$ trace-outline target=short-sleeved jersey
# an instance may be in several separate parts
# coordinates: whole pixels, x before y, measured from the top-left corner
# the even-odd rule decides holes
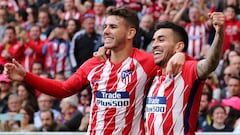
[[[207,37],[209,26],[208,27],[207,23],[197,23],[199,24],[188,23],[185,28],[188,33],[189,39],[189,44],[187,53],[191,56],[196,58],[200,58],[200,54],[202,50],[202,46],[207,44]]]
[[[204,80],[200,80],[198,77],[196,67],[197,64],[196,61],[186,61],[183,67],[183,71],[173,78],[166,75],[157,75],[154,79],[153,83],[148,94],[146,101],[146,109],[147,127],[149,135],[165,135],[169,134],[174,135],[182,135],[187,134],[191,135],[195,134],[195,130],[199,107],[203,85]]]
[[[108,60],[102,65],[98,65],[94,68],[88,73],[88,79],[90,83],[93,90],[93,97],[91,102],[92,106],[89,129],[90,134],[98,135],[103,134],[107,135],[112,134],[119,135],[124,134],[141,135],[145,134],[144,126],[144,122],[142,114],[145,95],[147,94],[147,88],[145,87],[150,78],[156,73],[156,69],[154,69],[153,57],[150,55],[134,49],[133,52],[132,57],[130,57],[118,64],[113,64]],[[89,62],[81,67],[82,68],[92,67]]]
[[[103,62],[96,58],[92,58],[86,61],[69,79],[64,82],[52,81],[35,76],[31,73],[27,73],[24,82],[31,82],[30,84],[40,91],[60,98],[68,96],[78,92],[82,87],[90,82],[92,89],[92,96],[90,118],[88,132],[88,134],[95,135],[124,135],[128,134],[135,135],[145,135],[143,112],[144,100],[147,94],[151,81],[156,74],[159,67],[154,64],[154,60],[152,55],[134,48],[130,57],[123,61],[117,64],[112,63],[110,60]]]

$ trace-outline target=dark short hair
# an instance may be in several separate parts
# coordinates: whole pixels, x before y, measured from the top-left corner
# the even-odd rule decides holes
[[[50,109],[46,110],[41,110],[40,113],[41,116],[41,113],[45,113],[49,112],[51,116],[52,119],[54,119],[54,114],[52,110]]]
[[[27,21],[28,12],[27,14],[26,10],[22,9],[19,9],[17,12],[18,15],[23,18],[24,21]]]
[[[30,31],[33,27],[37,27],[41,32],[41,28],[42,29],[40,25],[34,24],[33,24],[30,29]]]
[[[236,75],[232,75],[231,77],[230,75],[230,78],[240,81],[240,77]]]
[[[120,7],[122,8],[113,8],[108,11],[107,15],[114,15],[119,16],[125,19],[126,21],[129,25],[131,27],[136,29],[137,32],[139,28],[139,19],[136,12],[130,9],[125,7]]]
[[[226,111],[223,105],[219,104],[217,104],[213,106],[208,110],[209,115],[212,116],[213,116],[214,111],[218,108],[222,108],[226,114]]]
[[[6,33],[6,30],[11,30],[15,33],[13,34],[16,34],[16,31],[14,27],[12,26],[7,26],[5,30]]]
[[[177,37],[175,38],[177,42],[183,41],[182,42],[184,43],[184,47],[183,52],[186,52],[188,47],[188,35],[184,28],[178,25],[168,21],[162,21],[164,22],[159,22],[157,25],[156,23],[155,30],[156,31],[162,28],[164,28],[171,29],[174,33],[175,35],[172,35],[175,36],[176,34]]]
[[[234,11],[236,15],[237,12],[237,7],[234,5],[226,5],[224,9],[224,11],[228,8],[232,8]]]

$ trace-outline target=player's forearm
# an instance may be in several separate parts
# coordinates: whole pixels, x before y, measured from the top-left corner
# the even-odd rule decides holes
[[[207,63],[209,64],[212,64],[214,69],[216,68],[218,64],[222,54],[223,37],[223,34],[224,36],[223,32],[219,33],[216,33],[215,36],[214,40],[210,48],[210,51],[209,51],[206,59],[211,62]]]
[[[80,87],[82,87],[81,83],[79,81],[79,87],[74,84],[68,80],[64,82],[62,82],[55,80],[44,78],[42,78],[38,76],[31,73],[27,72],[24,79],[24,82],[28,84],[33,87],[33,88],[38,90],[49,95],[59,98],[62,98],[67,97],[76,93],[79,91]],[[72,85],[69,84],[71,83]]]
[[[218,65],[220,59],[222,54],[223,37],[223,31],[220,32],[215,34],[214,40],[211,46],[209,51],[208,52],[206,59],[199,62],[197,68],[198,66],[198,73],[200,78],[206,78],[208,74],[214,71]]]

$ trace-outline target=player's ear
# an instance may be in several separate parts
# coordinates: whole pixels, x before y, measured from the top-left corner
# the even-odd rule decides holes
[[[175,47],[175,51],[178,52],[182,52],[184,48],[185,47],[184,42],[181,41],[177,43]]]
[[[128,31],[127,39],[128,38],[129,39],[133,39],[135,37],[136,33],[136,29],[134,28],[130,28]]]

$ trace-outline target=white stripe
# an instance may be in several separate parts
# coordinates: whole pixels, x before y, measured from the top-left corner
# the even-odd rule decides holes
[[[65,60],[64,64],[65,68],[64,75],[67,79],[68,78],[72,75],[71,67],[72,68],[70,63],[70,59],[68,56]]]
[[[200,47],[201,46],[200,42],[202,38],[203,37],[201,37],[203,33],[201,35],[200,33],[202,32],[201,25],[199,26],[198,24],[195,29],[196,32],[194,36],[199,36],[199,38],[195,40],[195,48],[194,52],[195,50],[195,55],[196,57],[200,57],[200,50],[201,52]]]
[[[68,20],[70,18],[70,14],[71,13],[67,12],[63,15],[65,16],[65,20]]]
[[[25,57],[25,61],[24,66],[25,64],[25,69],[26,71],[30,71],[29,64],[29,55],[26,55]]]
[[[174,107],[172,113],[173,111],[172,117],[173,115],[173,124],[174,128],[173,126],[174,135],[184,135],[184,130],[182,130],[184,125],[183,124],[184,117],[183,110],[184,93],[184,81],[182,77],[183,76],[177,76],[175,79],[174,85],[175,84],[174,88],[175,90],[174,89],[173,100],[173,105]]]
[[[193,40],[189,40],[188,49],[188,54],[191,56],[193,56],[193,51],[195,50],[192,50]],[[188,36],[189,36],[193,35],[194,31],[194,27],[190,26],[188,27],[190,27],[188,32]]]
[[[55,44],[56,49],[54,49],[54,53],[55,53],[59,56],[57,58],[53,56],[55,60],[56,59],[57,59],[56,72],[58,72],[62,71],[63,67],[62,67],[64,63],[63,64],[64,61],[63,60],[66,56],[65,51],[66,47],[65,44],[61,43],[57,43],[59,44]],[[57,47],[59,47],[59,50],[57,50]]]
[[[139,68],[138,66],[141,66],[140,62],[139,64],[134,58],[134,65],[138,67],[137,68],[135,68],[137,73],[137,79],[138,81],[136,85],[136,93],[134,102],[135,106],[135,112],[133,120],[131,134],[134,135],[139,135],[138,131],[140,131],[140,126],[142,114],[143,100],[145,95],[144,94],[144,90],[147,80],[147,75],[144,70],[143,67]],[[146,83],[141,83],[144,82]]]

